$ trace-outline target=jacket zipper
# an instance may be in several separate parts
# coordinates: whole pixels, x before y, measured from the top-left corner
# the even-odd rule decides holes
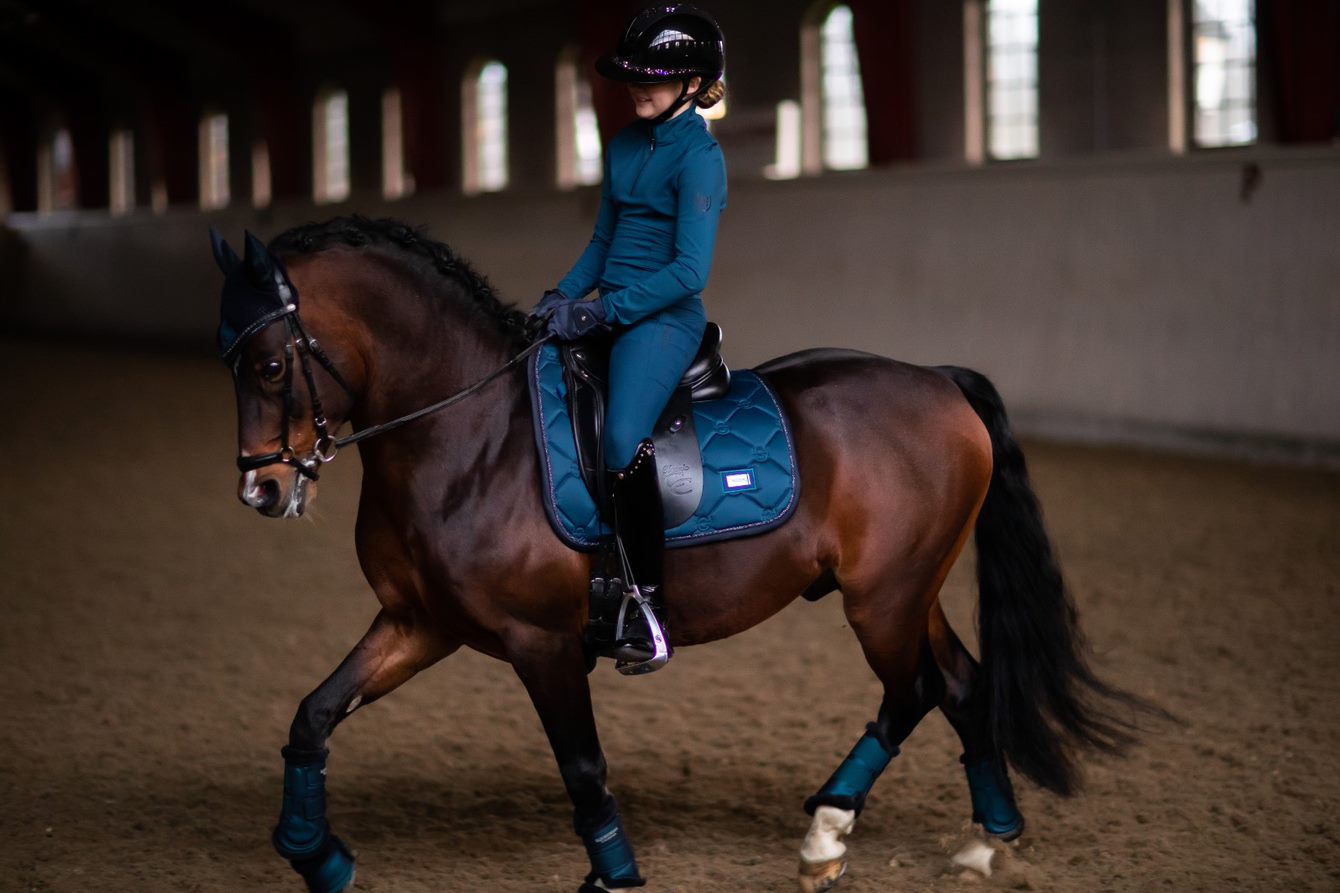
[[[649,154],[640,167],[635,178],[630,191],[633,195],[637,195],[636,188],[642,173],[649,162],[656,149],[656,138],[653,130],[649,138]]]

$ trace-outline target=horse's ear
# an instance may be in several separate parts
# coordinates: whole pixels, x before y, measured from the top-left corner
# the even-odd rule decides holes
[[[274,277],[274,268],[267,248],[260,240],[248,231],[245,232],[245,262],[252,281],[258,285],[267,286],[273,283]]]
[[[216,229],[211,225],[209,231],[214,257],[218,266],[225,275],[230,274],[238,265],[240,261],[236,254]]]

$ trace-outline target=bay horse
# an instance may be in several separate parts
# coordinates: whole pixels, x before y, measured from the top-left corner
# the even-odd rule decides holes
[[[215,235],[215,256],[225,273],[225,324],[231,288],[280,309],[252,311],[228,333],[238,409],[242,502],[269,517],[300,516],[315,494],[317,468],[334,455],[332,431],[345,421],[362,430],[399,418],[494,373],[496,378],[470,398],[359,443],[364,468],[355,537],[360,565],[381,606],[370,628],[334,672],[299,704],[285,749],[284,800],[273,841],[314,892],[333,893],[351,884],[355,860],[325,820],[325,745],[336,724],[463,646],[511,663],[539,714],[574,809],[574,826],[592,863],[583,892],[643,885],[608,782],[587,680],[594,661],[584,647],[590,557],[564,546],[546,522],[526,379],[518,367],[497,374],[529,344],[524,315],[500,303],[487,282],[445,245],[398,221],[347,217],[290,229],[265,246],[248,233],[245,261]],[[800,479],[799,504],[788,523],[760,535],[666,552],[669,633],[675,648],[721,640],[760,623],[795,600],[840,591],[846,617],[884,693],[874,721],[806,808],[815,818],[802,846],[802,890],[829,890],[846,868],[844,843],[875,779],[925,714],[938,706],[961,739],[974,819],[990,835],[1009,840],[1023,830],[1006,767],[1063,796],[1075,790],[1079,751],[1121,751],[1134,740],[1135,725],[1113,705],[1139,701],[1096,678],[1000,396],[984,376],[958,367],[921,367],[850,350],[815,349],[780,357],[757,367],[790,418]],[[937,598],[947,573],[975,531],[979,593],[980,665],[952,630]]]

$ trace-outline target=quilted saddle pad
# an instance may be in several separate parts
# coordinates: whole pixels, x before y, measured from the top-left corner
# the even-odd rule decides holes
[[[783,524],[795,511],[799,487],[791,430],[774,393],[760,376],[749,370],[733,371],[729,391],[720,399],[691,404],[704,467],[703,494],[697,509],[688,520],[666,531],[666,547],[682,547],[761,533]],[[611,534],[580,474],[559,348],[548,343],[530,359],[529,376],[536,441],[541,460],[542,488],[547,517],[559,538],[576,550],[593,551]]]

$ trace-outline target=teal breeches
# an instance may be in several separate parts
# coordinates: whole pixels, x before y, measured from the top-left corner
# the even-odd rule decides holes
[[[605,465],[621,469],[631,463],[638,443],[651,436],[656,422],[693,359],[701,343],[706,321],[701,301],[695,300],[659,312],[617,332],[611,349],[608,378],[608,399],[604,435]]]

